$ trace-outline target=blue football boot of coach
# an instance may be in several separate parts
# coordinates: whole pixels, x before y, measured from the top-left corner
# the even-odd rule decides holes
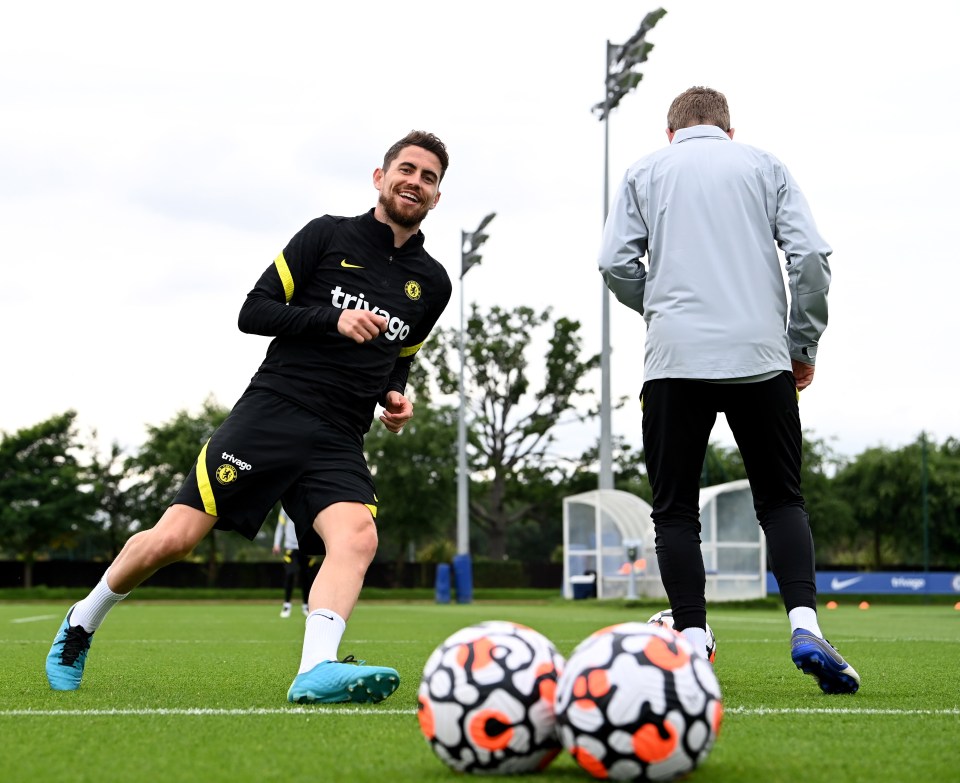
[[[797,628],[793,633],[791,640],[791,654],[794,664],[804,673],[816,678],[824,694],[852,694],[857,692],[860,684],[860,676],[829,642],[804,629]]]

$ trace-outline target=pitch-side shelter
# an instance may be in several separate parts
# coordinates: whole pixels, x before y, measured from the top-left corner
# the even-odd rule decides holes
[[[563,594],[567,598],[666,598],[657,563],[650,505],[639,497],[625,491],[600,489],[564,498],[563,506],[563,534],[564,556]],[[701,523],[701,546],[707,575],[706,592],[708,601],[743,600],[765,597],[767,593],[765,542],[754,512],[749,483],[746,479],[703,488],[700,493]]]

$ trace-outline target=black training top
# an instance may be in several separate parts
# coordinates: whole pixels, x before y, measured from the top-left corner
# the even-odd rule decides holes
[[[374,218],[373,209],[357,217],[324,216],[313,220],[300,230],[250,291],[239,314],[239,328],[246,333],[274,336],[264,359],[248,388],[267,389],[304,407],[336,425],[361,435],[369,429],[376,407],[390,390],[404,392],[412,359],[439,318],[451,296],[452,286],[446,270],[424,250],[422,231],[409,239],[401,248],[395,248],[392,228]],[[371,341],[359,343],[338,333],[337,322],[343,309],[366,309],[382,315],[389,321],[385,332]]]

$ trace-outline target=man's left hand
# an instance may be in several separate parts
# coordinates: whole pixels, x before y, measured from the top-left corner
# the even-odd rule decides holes
[[[413,404],[404,396],[396,391],[389,391],[386,396],[386,406],[379,419],[390,432],[399,433],[403,427],[413,416]]]

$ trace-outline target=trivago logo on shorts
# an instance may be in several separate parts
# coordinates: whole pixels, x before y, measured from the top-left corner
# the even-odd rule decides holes
[[[221,456],[222,459],[228,461],[234,465],[239,469],[244,471],[252,469],[252,465],[241,459],[235,457],[234,455],[223,452]]]

